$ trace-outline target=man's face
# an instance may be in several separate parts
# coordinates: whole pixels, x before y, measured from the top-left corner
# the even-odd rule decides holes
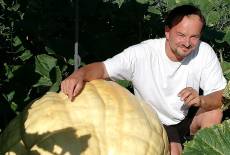
[[[180,61],[184,59],[183,58],[190,54],[196,47],[199,43],[203,24],[201,21],[199,16],[195,15],[189,15],[191,16],[186,16],[176,25],[171,28],[172,29],[168,28],[165,29],[166,41],[166,51],[169,58],[176,61]]]

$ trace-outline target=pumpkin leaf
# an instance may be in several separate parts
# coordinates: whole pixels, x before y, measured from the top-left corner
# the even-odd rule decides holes
[[[33,85],[33,87],[44,86],[51,86],[52,84],[51,80],[45,76],[42,76],[38,81],[37,83]]]
[[[31,50],[26,50],[18,57],[23,61],[27,60],[33,56],[33,54],[29,51]]]
[[[16,36],[13,40],[13,45],[14,47],[18,46],[22,44],[22,42],[18,36]]]
[[[49,78],[49,72],[55,67],[57,63],[57,59],[46,54],[42,54],[35,57],[35,72],[39,73],[41,75],[45,76]]]
[[[55,67],[54,69],[55,73],[54,72],[54,77],[53,79],[51,75],[51,80],[53,81],[53,85],[50,87],[49,91],[53,92],[57,92],[59,89],[59,88],[62,78],[61,72],[59,67]]]
[[[183,155],[228,155],[230,151],[230,120],[227,120],[222,123],[223,124],[214,125],[214,126],[210,128],[206,128],[202,129],[195,135],[194,139],[190,141],[185,143],[185,147],[183,151]]]

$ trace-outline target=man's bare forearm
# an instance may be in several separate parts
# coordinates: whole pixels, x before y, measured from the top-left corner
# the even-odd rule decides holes
[[[101,62],[97,62],[85,66],[74,72],[68,77],[64,80],[62,81],[61,86],[61,91],[65,93],[71,100],[77,95],[78,95],[83,88],[84,86],[84,82],[89,81],[96,79],[104,79],[108,78],[108,74],[106,70],[105,65]]]
[[[90,81],[96,79],[104,79],[108,78],[108,74],[106,70],[105,65],[101,62],[94,62],[96,63],[89,64],[81,68],[73,73],[72,76],[77,76],[75,77],[79,76],[83,77],[83,80],[86,81]]]
[[[200,107],[207,110],[211,110],[219,108],[221,108],[222,104],[223,92],[223,90],[219,90],[221,91],[217,91],[204,96],[201,96],[201,103]]]

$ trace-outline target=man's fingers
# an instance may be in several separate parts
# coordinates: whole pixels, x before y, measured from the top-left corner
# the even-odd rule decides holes
[[[194,106],[199,107],[201,103],[200,97],[199,96],[195,98],[189,102],[190,107],[191,106]]]
[[[79,81],[78,80],[69,78],[69,79],[64,80],[61,84],[61,91],[65,94],[67,95],[70,100],[73,100],[74,95],[75,97],[74,92],[75,88]]]
[[[62,80],[61,87],[61,91],[68,96],[68,97],[72,102],[74,98],[74,97],[79,94],[80,91],[82,90],[84,82],[83,79],[83,77],[79,76],[69,76],[68,78],[63,81]]]
[[[73,98],[73,93],[75,86],[76,88],[77,82],[74,81],[76,80],[69,80],[68,82],[67,89],[68,87],[67,91],[69,91],[67,93],[70,100]]]
[[[73,98],[72,96],[71,101],[73,101],[74,97],[78,95],[82,89],[83,87],[83,82],[79,82],[76,86],[73,91]]]
[[[182,101],[184,101],[193,93],[190,91],[186,91],[182,93],[180,97]]]
[[[185,94],[190,91],[194,89],[191,87],[187,87],[183,89],[178,93],[179,98],[180,97],[185,95],[183,94]]]
[[[194,97],[192,94],[190,95],[186,98],[185,98],[184,102],[188,104],[194,99],[195,99],[195,95]]]
[[[66,81],[63,81],[61,84],[61,91],[65,94],[67,94],[66,87]]]

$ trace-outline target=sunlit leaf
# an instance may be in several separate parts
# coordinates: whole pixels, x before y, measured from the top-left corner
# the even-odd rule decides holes
[[[27,60],[33,56],[33,54],[29,51],[31,50],[26,50],[18,57],[23,61]]]
[[[17,35],[13,40],[13,46],[15,47],[21,45],[22,43],[19,37]]]
[[[195,136],[194,139],[186,143],[185,142],[185,147],[183,151],[183,155],[229,155],[230,149],[230,120],[227,120],[222,123],[223,124],[216,125],[210,128],[206,128],[199,131],[198,132]]]
[[[55,78],[53,84],[50,88],[49,91],[53,92],[57,92],[59,90],[61,81],[62,79],[62,75],[59,67],[55,67]]]
[[[41,54],[41,55],[36,56],[35,61],[35,72],[36,72],[43,76],[49,77],[49,72],[56,66],[57,60],[56,58],[50,56],[45,54]]]
[[[44,76],[42,76],[38,81],[37,83],[33,85],[33,87],[44,86],[51,86],[52,84],[51,80],[48,78]]]

